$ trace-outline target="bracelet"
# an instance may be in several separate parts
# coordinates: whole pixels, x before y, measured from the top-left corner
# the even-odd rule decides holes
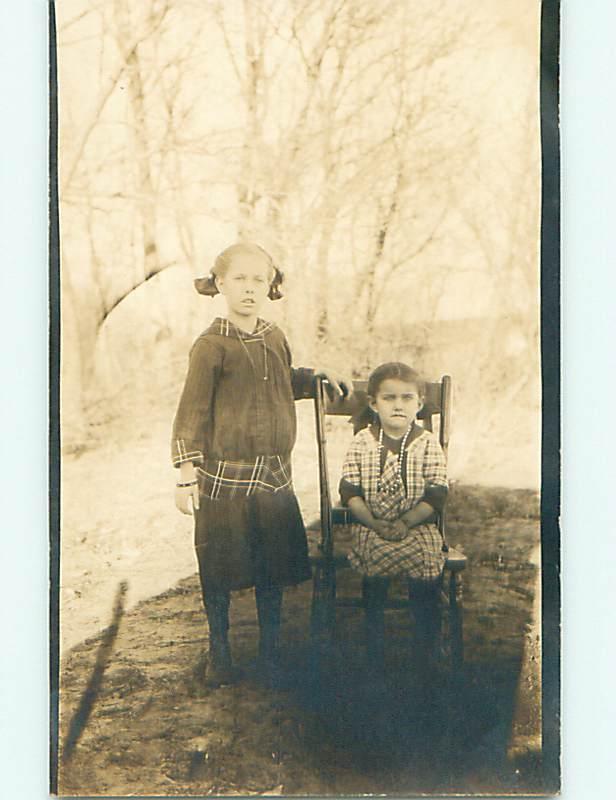
[[[191,481],[182,483],[178,483],[175,485],[179,488],[184,488],[192,486],[197,484],[198,482],[196,479]]]

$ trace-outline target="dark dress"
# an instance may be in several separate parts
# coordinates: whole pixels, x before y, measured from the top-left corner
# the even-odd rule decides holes
[[[275,325],[259,320],[253,333],[246,333],[225,319],[218,318],[195,342],[191,351],[187,376],[173,426],[172,457],[175,466],[189,460],[195,464],[200,486],[200,507],[195,516],[195,540],[202,577],[209,585],[225,589],[247,588],[256,584],[284,586],[296,584],[311,577],[305,530],[291,479],[291,453],[296,437],[295,399],[313,396],[314,376],[312,370],[292,368],[289,346],[281,330]]]

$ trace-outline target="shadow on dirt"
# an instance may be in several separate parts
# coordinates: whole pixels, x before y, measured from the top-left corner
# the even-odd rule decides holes
[[[387,664],[383,681],[369,680],[364,657],[361,611],[342,608],[338,614],[336,643],[316,667],[308,633],[311,587],[309,583],[285,593],[283,639],[287,690],[270,692],[257,685],[253,666],[258,635],[253,592],[235,595],[231,612],[231,642],[235,660],[245,673],[238,684],[206,691],[199,678],[208,634],[196,575],[179,583],[174,589],[144,602],[125,615],[92,714],[70,761],[59,764],[61,794],[143,795],[282,794],[313,795],[375,793],[406,795],[417,793],[541,793],[541,764],[511,764],[506,756],[526,623],[529,619],[535,570],[529,556],[538,539],[538,519],[516,506],[517,516],[495,513],[501,500],[482,496],[492,516],[486,520],[485,509],[472,514],[472,497],[465,513],[452,514],[453,545],[463,541],[469,560],[464,596],[466,662],[456,680],[436,675],[432,692],[420,687],[412,670],[412,623],[403,610],[387,613]],[[66,734],[95,663],[100,636],[86,641],[70,651],[61,668],[61,740]],[[340,574],[339,593],[357,594],[359,578],[349,571]]]

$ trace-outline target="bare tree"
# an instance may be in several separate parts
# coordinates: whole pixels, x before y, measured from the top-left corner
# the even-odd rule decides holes
[[[152,0],[138,5],[116,0],[110,4],[95,4],[60,26],[60,51],[84,48],[93,35],[77,35],[80,24],[94,29],[99,48],[88,111],[76,105],[62,116],[61,204],[65,247],[63,262],[64,302],[72,304],[78,335],[65,343],[65,358],[78,360],[82,386],[91,382],[94,355],[99,333],[122,302],[168,267],[194,259],[192,234],[181,211],[184,203],[180,137],[185,115],[183,89],[190,77],[185,65],[191,58],[201,29],[199,24],[187,29],[177,22],[177,5],[164,0]],[[173,208],[181,252],[161,251],[161,210]],[[63,43],[62,36],[70,34],[71,39]]]
[[[69,0],[61,22],[61,62],[87,73],[88,94],[66,91],[62,116],[62,200],[65,302],[73,304],[77,341],[64,355],[80,362],[83,387],[90,386],[98,346],[126,308],[147,310],[136,298],[147,297],[148,330],[184,344],[178,330],[191,334],[191,319],[167,309],[164,286],[179,292],[170,267],[185,267],[182,294],[174,295],[179,308],[187,308],[191,274],[203,273],[220,244],[235,236],[257,238],[287,265],[288,291],[285,326],[306,360],[324,349],[335,357],[343,341],[347,360],[369,351],[385,321],[391,321],[391,298],[413,290],[413,303],[406,311],[407,321],[434,319],[452,267],[445,252],[463,224],[470,233],[478,217],[466,218],[459,196],[481,125],[457,96],[450,77],[460,57],[479,35],[453,0],[412,4],[397,0],[208,0],[114,0],[110,3]],[[500,263],[502,242],[480,230],[464,239],[471,249],[490,251],[491,263]],[[129,355],[119,354],[118,372],[125,371]]]
[[[368,3],[361,0],[308,1],[303,3],[245,2],[240,5],[219,4],[214,9],[244,109],[245,126],[238,163],[237,191],[242,233],[253,236],[255,231],[284,244],[283,251],[302,254],[303,267],[302,296],[311,298],[309,319],[301,318],[316,346],[322,347],[330,335],[331,264],[340,249],[349,251],[348,217],[354,206],[376,204],[375,247],[359,267],[362,287],[369,293],[369,323],[372,327],[379,303],[370,287],[377,279],[377,266],[386,258],[386,239],[404,238],[402,225],[406,210],[402,195],[410,197],[409,188],[422,173],[437,178],[430,159],[442,165],[460,143],[437,136],[428,153],[422,151],[416,140],[424,141],[438,121],[434,111],[443,92],[436,78],[440,61],[450,56],[461,39],[465,21],[448,22],[446,2],[417,9],[412,17],[403,2]],[[387,260],[387,268],[392,273],[424,248],[414,243],[405,249],[398,243],[396,259]],[[428,241],[434,233],[427,231],[421,235]]]

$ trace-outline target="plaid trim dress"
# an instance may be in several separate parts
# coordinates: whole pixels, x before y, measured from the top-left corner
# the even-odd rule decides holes
[[[200,508],[195,515],[195,547],[199,550],[202,575],[209,585],[226,590],[246,588],[261,583],[280,585],[296,584],[311,577],[305,529],[292,484],[291,453],[296,437],[295,399],[313,397],[314,375],[312,370],[292,367],[290,349],[282,331],[274,324],[259,319],[253,333],[247,333],[224,318],[217,318],[195,342],[190,353],[188,371],[173,425],[171,457],[175,467],[186,461],[192,461],[196,469],[200,492]]]
[[[445,457],[436,437],[430,432],[414,424],[402,462],[403,486],[394,480],[398,453],[387,450],[383,459],[378,443],[378,431],[373,427],[363,429],[355,436],[344,461],[341,484],[341,496],[346,504],[352,496],[362,496],[375,518],[395,521],[423,500],[439,511],[448,487]],[[445,560],[442,550],[443,541],[438,527],[431,519],[413,528],[403,541],[396,542],[383,539],[374,531],[357,523],[352,524],[352,546],[348,558],[353,567],[366,576],[403,577],[425,580],[435,579],[441,574]]]

